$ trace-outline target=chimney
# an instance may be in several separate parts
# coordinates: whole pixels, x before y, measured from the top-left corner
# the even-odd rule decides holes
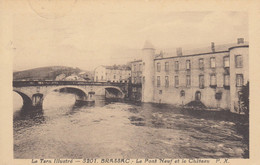
[[[237,44],[244,44],[244,38],[238,38],[237,40]]]
[[[182,48],[180,47],[176,49],[177,55],[178,56],[182,56]]]
[[[215,52],[215,46],[214,42],[211,42],[211,48],[212,52]]]

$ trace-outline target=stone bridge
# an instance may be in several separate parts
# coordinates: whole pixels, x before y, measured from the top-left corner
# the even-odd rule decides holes
[[[127,83],[117,83],[97,82],[75,81],[13,81],[13,91],[18,93],[22,97],[23,101],[23,106],[30,107],[36,107],[41,108],[43,103],[44,98],[51,92],[56,91],[60,91],[67,92],[75,94],[76,98],[76,103],[81,103],[85,104],[95,101],[94,95],[104,95],[108,98],[123,99],[127,93],[128,85]]]

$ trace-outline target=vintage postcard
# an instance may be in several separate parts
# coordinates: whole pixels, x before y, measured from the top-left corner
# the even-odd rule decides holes
[[[1,126],[1,164],[136,164],[257,164],[260,160],[256,155],[259,150],[259,123],[257,105],[257,92],[259,92],[259,82],[257,49],[259,10],[259,3],[252,1],[247,2],[239,1],[222,2],[214,1],[134,1],[43,0],[3,1],[0,9],[1,39],[3,50],[1,57],[3,62],[1,76],[2,87],[1,100],[3,104]]]

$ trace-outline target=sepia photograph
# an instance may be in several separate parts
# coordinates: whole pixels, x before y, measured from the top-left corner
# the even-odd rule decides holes
[[[23,1],[23,7],[12,13],[12,39],[9,43],[13,53],[12,82],[12,97],[13,108],[12,117],[13,159],[29,159],[38,163],[70,163],[76,159],[81,159],[81,163],[129,163],[130,159],[145,159],[141,163],[172,163],[173,159],[187,159],[187,163],[209,163],[207,159],[250,159],[249,118],[249,82],[249,15],[247,11],[223,10],[191,11],[165,10],[151,5],[149,10],[142,6],[127,9],[127,3],[120,3],[116,5],[103,1],[99,3],[92,1],[70,0],[63,1],[51,0]]]

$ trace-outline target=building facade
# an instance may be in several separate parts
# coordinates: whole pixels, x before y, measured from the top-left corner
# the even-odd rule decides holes
[[[243,38],[239,38],[237,43],[233,44],[220,45],[216,46],[213,42],[209,48],[199,49],[195,51],[182,51],[182,48],[177,48],[175,56],[165,57],[156,55],[154,47],[147,41],[142,51],[142,60],[132,62],[132,80],[133,84],[138,83],[142,84],[141,100],[144,102],[167,103],[177,105],[186,105],[192,102],[200,102],[209,108],[225,109],[234,112],[240,113],[239,103],[239,98],[241,87],[247,83],[249,79],[248,75],[249,65],[248,57],[249,47],[248,43],[245,43]]]
[[[138,60],[131,62],[131,76],[132,74],[131,79],[131,88],[129,89],[131,94],[131,96],[130,96],[132,100],[141,101],[142,101],[142,70],[143,64],[142,60]]]
[[[94,81],[97,82],[128,82],[131,76],[131,68],[127,66],[120,66],[113,65],[115,66],[100,66],[95,69],[94,74]]]

